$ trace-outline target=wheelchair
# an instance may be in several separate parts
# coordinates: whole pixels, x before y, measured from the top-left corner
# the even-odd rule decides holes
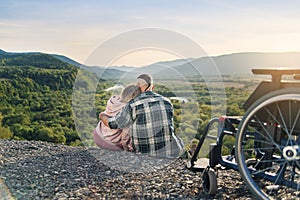
[[[244,182],[256,198],[261,199],[279,199],[286,198],[286,194],[295,199],[300,198],[300,70],[292,69],[252,69],[253,74],[258,74],[271,75],[272,80],[268,81],[262,81],[246,101],[243,106],[246,112],[243,117],[237,117],[223,116],[211,119],[201,135],[197,146],[190,159],[186,162],[186,167],[191,170],[197,170],[202,171],[202,186],[205,193],[212,195],[217,192],[217,170],[223,170],[232,169],[239,172]],[[206,138],[215,138],[216,142],[210,144],[207,167],[203,168],[198,166],[199,156],[199,152]],[[222,146],[226,137],[234,137],[235,145],[232,147],[230,155],[222,155]],[[216,137],[209,134],[211,128],[216,128]],[[286,75],[291,78],[287,80],[282,80],[282,75]]]

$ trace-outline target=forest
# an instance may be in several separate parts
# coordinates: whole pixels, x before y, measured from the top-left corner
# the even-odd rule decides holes
[[[106,91],[106,89],[113,86],[118,83],[118,80],[99,80],[96,89],[90,90],[88,85],[94,80],[99,79],[96,75],[82,70],[76,67],[58,60],[49,55],[43,54],[31,54],[27,55],[7,57],[0,57],[0,139],[29,140],[34,140],[45,141],[70,145],[93,145],[92,132],[98,121],[97,117],[98,113],[105,110],[106,102],[111,95],[117,91]],[[224,107],[218,103],[218,99],[211,99],[211,94],[205,83],[200,81],[198,82],[191,79],[185,83],[178,84],[176,80],[167,80],[163,84],[159,83],[155,85],[155,92],[163,95],[169,98],[176,96],[185,97],[188,101],[184,102],[175,98],[172,101],[174,109],[174,117],[175,133],[179,135],[188,146],[194,138],[198,138],[206,125],[211,118],[217,116],[211,116],[212,109],[220,110]],[[229,76],[224,76],[225,89],[226,95],[226,115],[233,116],[242,116],[244,112],[242,105],[258,82],[251,79]],[[88,101],[93,98],[94,105],[86,106],[80,106],[80,102]],[[78,80],[75,85],[76,77],[81,73],[85,78]],[[91,119],[88,124],[76,119],[85,119],[87,118]],[[233,140],[227,144],[233,146]],[[81,93],[74,98],[76,92]]]
[[[1,57],[0,76],[0,138],[6,139],[27,140],[38,140],[71,145],[76,145],[80,144],[80,139],[77,132],[72,118],[71,101],[71,96],[74,82],[77,72],[77,68],[53,58],[52,56],[41,54],[17,55],[14,54],[10,56]]]

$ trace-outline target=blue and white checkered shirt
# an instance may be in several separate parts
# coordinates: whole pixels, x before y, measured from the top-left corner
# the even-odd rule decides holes
[[[120,113],[118,113],[115,117],[109,118],[109,126],[113,129],[119,128],[121,129],[130,126],[131,134],[134,148],[136,152],[145,153],[152,156],[163,157],[177,157],[183,152],[183,144],[181,139],[174,135],[173,112],[173,107],[171,102],[166,98],[158,94],[151,91],[147,91],[142,93],[134,99],[133,99],[126,104]]]

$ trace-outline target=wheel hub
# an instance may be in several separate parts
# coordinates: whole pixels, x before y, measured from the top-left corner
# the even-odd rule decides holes
[[[293,145],[295,146],[290,146],[284,147],[283,152],[283,156],[286,160],[290,161],[300,159],[300,149],[299,145]]]

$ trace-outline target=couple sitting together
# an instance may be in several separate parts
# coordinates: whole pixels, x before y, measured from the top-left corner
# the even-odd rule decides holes
[[[123,150],[151,155],[151,156],[172,158],[180,156],[183,152],[183,144],[181,139],[174,134],[173,113],[173,107],[171,102],[166,98],[154,92],[153,91],[153,78],[148,74],[143,74],[137,77],[137,85],[131,84],[124,88],[120,96],[113,96],[108,100],[106,110],[100,113],[99,116],[100,121],[94,131],[94,139],[96,144],[101,148],[111,150]]]

